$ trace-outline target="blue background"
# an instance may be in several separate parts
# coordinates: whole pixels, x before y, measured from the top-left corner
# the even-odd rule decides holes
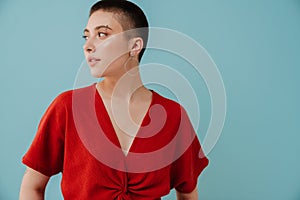
[[[221,137],[213,150],[209,153],[210,165],[199,178],[199,199],[220,200],[247,199],[300,200],[300,144],[300,96],[299,92],[300,78],[300,0],[275,1],[269,0],[190,1],[166,0],[136,1],[146,12],[151,26],[170,28],[185,33],[201,44],[209,53],[217,65],[223,78],[227,94],[227,118]],[[1,169],[0,173],[0,199],[17,199],[21,181],[25,167],[21,163],[21,158],[29,146],[34,136],[39,120],[51,101],[62,91],[72,89],[77,71],[84,57],[82,50],[83,40],[81,36],[86,23],[89,8],[95,1],[43,0],[37,1],[31,0],[23,1],[0,0],[0,7],[0,53],[1,121],[0,131],[1,135],[0,146]],[[47,199],[61,199],[59,184],[60,174],[51,179],[46,192]],[[143,61],[155,61],[149,50]],[[202,115],[209,114],[209,103],[204,100],[207,105]],[[174,191],[165,199],[175,199]],[[203,121],[206,126],[210,117],[204,117]],[[157,59],[165,59],[159,55]]]

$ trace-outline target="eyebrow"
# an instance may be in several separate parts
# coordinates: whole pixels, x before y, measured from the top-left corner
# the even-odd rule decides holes
[[[108,29],[112,30],[112,28],[111,28],[107,25],[101,25],[94,28],[95,32],[96,31],[102,28]],[[90,31],[88,29],[84,29],[83,33],[84,32],[85,34],[85,32],[89,33]]]

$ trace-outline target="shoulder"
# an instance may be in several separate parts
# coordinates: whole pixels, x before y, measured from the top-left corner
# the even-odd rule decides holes
[[[95,86],[93,83],[92,85],[84,86],[86,87],[72,89],[64,91],[58,94],[56,98],[55,97],[55,101],[61,102],[62,103],[71,102],[75,94],[76,95],[86,95],[84,94],[95,92]]]
[[[77,88],[64,91],[58,94],[54,99],[51,104],[56,107],[64,107],[71,108],[73,102],[75,98],[81,97],[85,98],[88,93],[92,94],[94,87],[95,89],[94,84],[79,88]]]
[[[166,112],[168,116],[168,117],[172,117],[179,118],[186,115],[186,112],[184,108],[181,104],[176,101],[166,97],[162,95],[157,92],[154,91],[156,97],[155,102],[155,104],[159,104],[159,105],[163,106],[163,107]]]
[[[155,96],[155,103],[158,104],[159,104],[165,107],[165,108],[172,109],[177,109],[182,106],[177,102],[176,101],[166,97],[159,93],[160,92],[154,91],[152,90]]]

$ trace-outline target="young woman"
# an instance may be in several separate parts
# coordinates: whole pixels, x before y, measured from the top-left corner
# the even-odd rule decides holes
[[[102,77],[103,80],[86,87],[67,91],[57,96],[48,108],[41,120],[34,140],[22,161],[27,167],[21,186],[20,195],[20,200],[27,200],[44,199],[44,194],[47,183],[51,176],[61,172],[62,176],[61,188],[64,199],[69,200],[81,199],[88,200],[97,199],[156,200],[168,194],[172,188],[176,189],[177,199],[184,199],[197,200],[197,179],[201,172],[208,164],[208,160],[203,153],[198,139],[184,109],[177,103],[163,97],[154,91],[147,89],[142,83],[139,72],[138,65],[145,49],[148,37],[148,23],[143,11],[136,5],[126,0],[102,0],[92,6],[89,19],[84,32],[85,43],[84,48],[85,57],[90,67],[91,74],[96,77]]]

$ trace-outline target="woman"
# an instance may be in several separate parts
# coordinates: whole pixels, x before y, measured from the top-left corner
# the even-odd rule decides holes
[[[22,160],[27,167],[21,186],[20,195],[20,200],[27,200],[44,199],[45,188],[50,177],[62,171],[62,193],[65,200],[84,199],[141,199],[156,200],[168,194],[172,188],[176,189],[177,199],[198,199],[197,188],[197,178],[201,172],[208,164],[208,160],[202,152],[201,147],[186,113],[178,103],[165,98],[143,86],[139,73],[138,64],[144,52],[148,37],[148,22],[142,10],[133,3],[122,0],[102,0],[92,6],[89,19],[83,36],[86,40],[84,51],[92,75],[96,77],[103,77],[102,81],[83,88],[67,91],[57,96],[45,113],[40,122],[35,139]],[[95,117],[90,113],[96,112]],[[94,124],[93,117],[97,120]],[[155,152],[151,158],[151,152]]]

